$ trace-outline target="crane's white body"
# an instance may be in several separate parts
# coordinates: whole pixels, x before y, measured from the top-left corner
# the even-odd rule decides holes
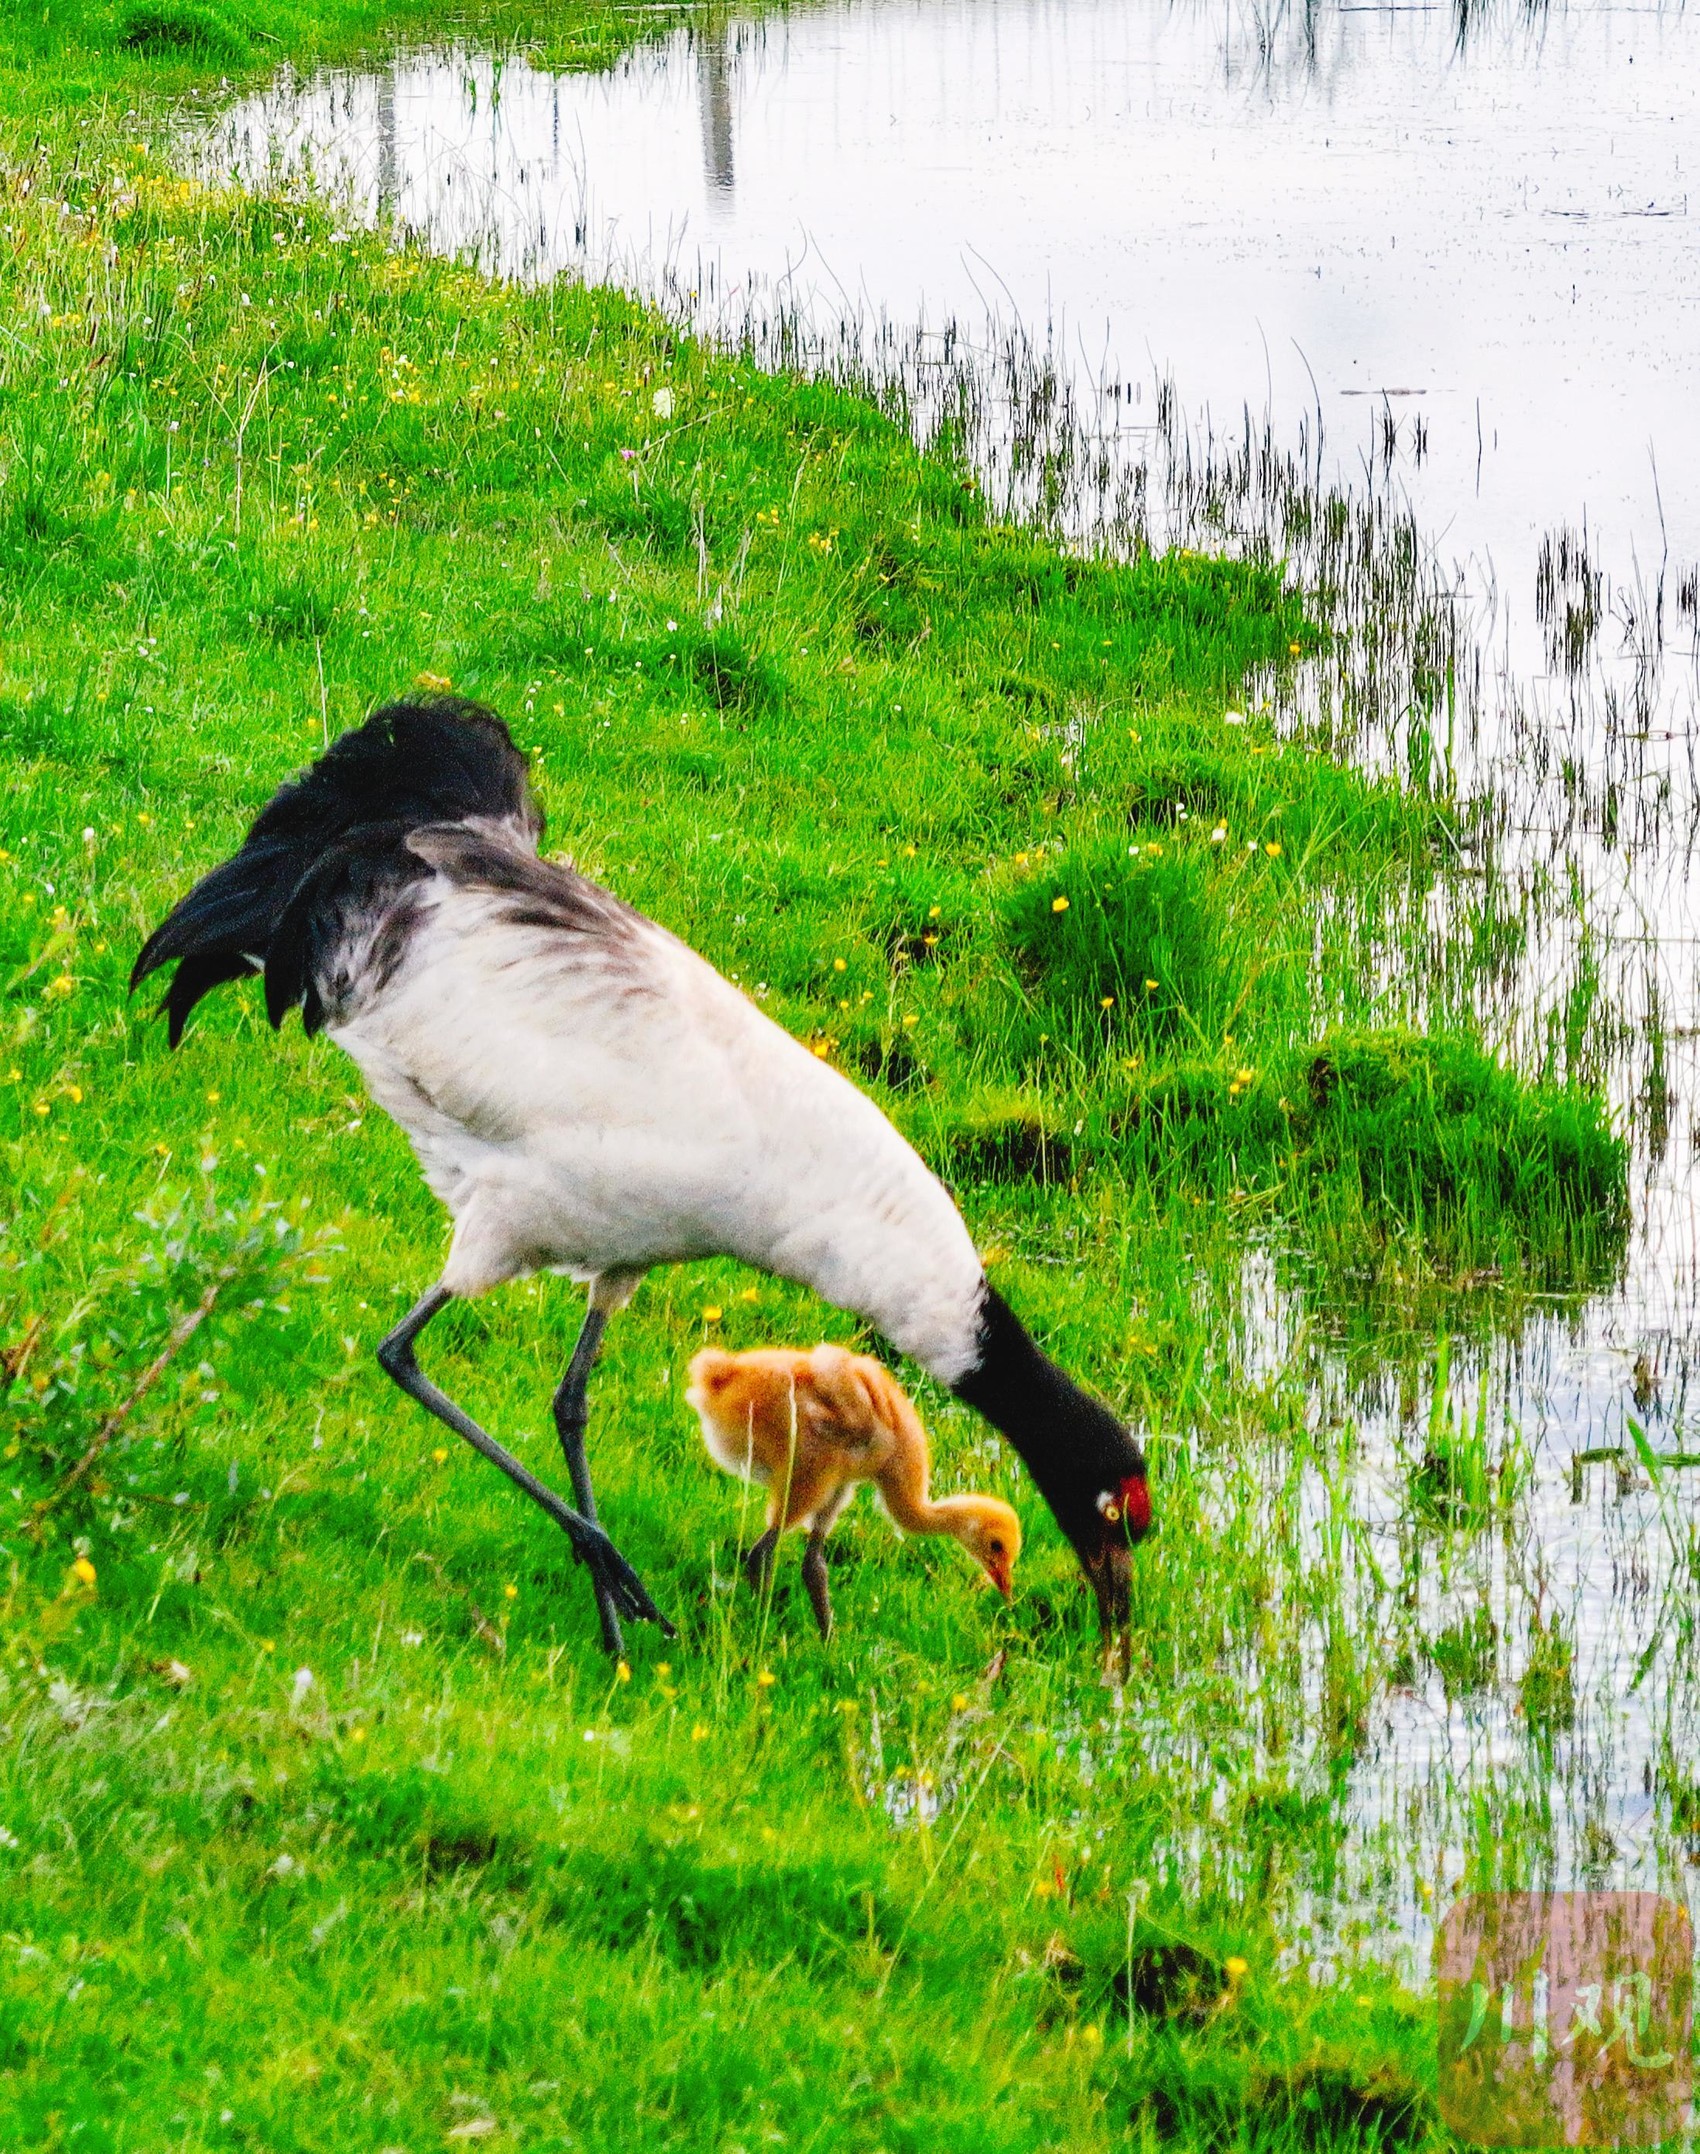
[[[516,915],[511,895],[471,886],[439,867],[409,894],[410,919],[393,970],[374,964],[363,978],[357,950],[328,1033],[359,1064],[373,1097],[409,1135],[427,1180],[456,1222],[442,1285],[459,1296],[544,1268],[615,1285],[659,1264],[725,1254],[810,1287],[831,1303],[860,1315],[947,1385],[975,1364],[985,1273],[950,1195],[873,1103],[671,934],[593,892],[607,910],[606,932],[573,931]],[[499,836],[534,863],[528,832]]]

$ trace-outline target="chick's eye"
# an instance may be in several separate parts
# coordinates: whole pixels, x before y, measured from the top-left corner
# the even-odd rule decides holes
[[[990,1552],[995,1555],[1002,1555],[1004,1551],[1004,1543],[998,1539],[993,1539],[990,1543]]]

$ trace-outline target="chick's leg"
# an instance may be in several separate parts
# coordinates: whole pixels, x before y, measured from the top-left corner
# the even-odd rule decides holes
[[[834,1622],[829,1587],[825,1550],[826,1539],[855,1491],[855,1483],[846,1483],[817,1507],[813,1517],[802,1564],[802,1575],[823,1642],[830,1641]]]
[[[770,1524],[748,1551],[744,1563],[745,1575],[751,1589],[759,1595],[765,1591],[770,1580],[780,1529],[777,1524]]]
[[[787,1475],[772,1490],[769,1503],[767,1529],[753,1545],[745,1560],[746,1577],[758,1595],[768,1587],[778,1540],[784,1532],[812,1517],[820,1508],[825,1476],[820,1465],[797,1456],[794,1449]]]
[[[833,1627],[833,1616],[824,1551],[825,1531],[817,1525],[809,1533],[802,1564],[802,1576],[815,1616],[822,1641],[830,1641]]]

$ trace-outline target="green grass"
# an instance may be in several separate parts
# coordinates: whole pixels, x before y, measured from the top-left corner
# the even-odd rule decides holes
[[[1448,811],[1226,714],[1314,639],[1276,572],[1189,557],[1096,562],[999,522],[959,471],[847,396],[705,350],[615,293],[515,290],[333,228],[315,209],[204,190],[169,167],[169,98],[289,54],[304,62],[431,26],[430,7],[161,5],[21,13],[4,30],[0,350],[0,1325],[4,1662],[0,1669],[0,2126],[9,2145],[88,2148],[426,2148],[492,2119],[505,2145],[898,2148],[1408,2143],[1430,2139],[1428,2010],[1372,1969],[1313,1988],[1296,1895],[1325,1886],[1350,1830],[1344,1794],[1371,1698],[1411,1641],[1340,1500],[1319,1547],[1296,1520],[1300,1476],[1343,1489],[1351,1433],[1307,1421],[1302,1362],[1243,1386],[1226,1309],[1254,1235],[1341,1283],[1373,1253],[1576,1278],[1621,1235],[1625,1153],[1591,1094],[1509,1072],[1453,1009],[1430,1041],[1389,1016],[1385,982],[1447,844]],[[208,1005],[177,1056],[123,984],[144,931],[324,739],[426,674],[494,703],[532,752],[555,844],[702,949],[885,1104],[957,1185],[999,1282],[1064,1360],[1152,1433],[1162,1531],[1136,1566],[1136,1679],[1125,1711],[1099,1685],[1078,1578],[1012,1463],[963,1410],[923,1385],[943,1485],[995,1487],[1020,1502],[1031,1538],[1012,1611],[976,1591],[967,1567],[854,1513],[838,1536],[840,1636],[822,1651],[785,1563],[769,1609],[738,1585],[739,1493],[706,1463],[680,1394],[695,1346],[852,1335],[834,1311],[721,1263],[654,1277],[612,1332],[591,1434],[605,1512],[683,1634],[634,1640],[629,1680],[599,1660],[585,1581],[549,1524],[393,1393],[370,1350],[441,1261],[444,1221],[334,1048],[268,1029],[252,992]],[[471,1409],[553,1474],[546,1410],[577,1316],[568,1288],[546,1281],[444,1316],[426,1359]],[[554,57],[605,57],[634,18],[566,8],[535,32]],[[1546,1730],[1560,1722],[1570,1649],[1555,1629],[1524,1681]],[[1462,1682],[1481,1657],[1471,1636],[1434,1654]]]

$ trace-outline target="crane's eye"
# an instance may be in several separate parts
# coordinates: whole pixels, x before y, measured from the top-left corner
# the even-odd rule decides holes
[[[1003,1542],[999,1539],[993,1539],[989,1545],[990,1553],[1001,1556],[1005,1552]]]

